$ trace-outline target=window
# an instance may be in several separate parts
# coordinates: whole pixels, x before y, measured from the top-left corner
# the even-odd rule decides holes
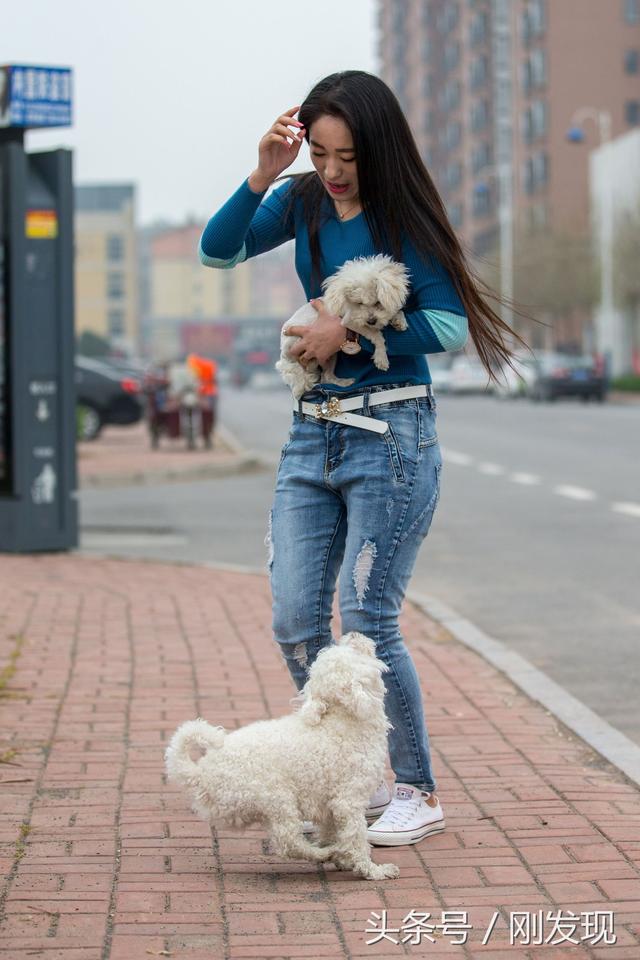
[[[458,121],[452,121],[447,124],[445,137],[445,141],[447,149],[452,150],[460,145],[462,133],[462,124]]]
[[[637,49],[630,49],[625,51],[624,62],[624,71],[628,74],[638,74],[640,67],[640,51]]]
[[[478,217],[485,216],[490,213],[492,205],[492,191],[490,186],[485,183],[477,183],[473,192],[473,216]]]
[[[448,212],[450,223],[455,228],[459,228],[463,222],[463,204],[454,204],[449,207]]]
[[[488,17],[487,13],[483,11],[476,14],[470,25],[469,34],[469,42],[472,47],[481,44],[486,40],[488,33]]]
[[[472,159],[471,163],[472,171],[475,174],[491,164],[492,158],[492,152],[491,143],[484,141],[474,148],[472,155]]]
[[[632,125],[636,125],[640,124],[640,101],[636,100],[633,100],[625,102],[625,117],[628,124]]]
[[[423,79],[423,93],[425,97],[432,97],[434,90],[434,78],[433,74],[426,74]]]
[[[108,330],[109,337],[122,336],[125,332],[125,318],[124,311],[120,309],[110,309],[107,316]]]
[[[543,34],[545,29],[545,12],[543,0],[529,0],[522,14],[522,36],[525,44]]]
[[[463,174],[463,170],[462,163],[457,161],[448,165],[445,176],[446,188],[453,190],[461,185]]]
[[[435,125],[434,111],[428,109],[423,115],[423,132],[428,134],[433,132]]]
[[[548,156],[544,151],[540,151],[526,159],[523,165],[523,181],[524,189],[527,194],[532,194],[538,191],[542,187],[547,184],[549,175],[549,161]]]
[[[124,296],[124,275],[120,272],[110,272],[106,274],[107,286],[107,297],[111,297],[118,298]]]
[[[460,58],[460,44],[456,41],[452,42],[445,44],[443,60],[445,70],[451,70],[458,66]]]
[[[632,25],[636,25],[640,23],[640,0],[624,0],[624,18],[627,24]]]
[[[540,137],[545,135],[547,128],[547,106],[545,101],[540,100],[536,100],[522,113],[522,134],[524,142],[529,143]]]
[[[546,83],[546,56],[545,49],[534,49],[522,64],[522,86],[525,93],[537,89],[544,87]]]
[[[460,103],[461,97],[461,85],[459,81],[455,80],[449,82],[440,92],[438,99],[438,107],[444,113],[452,111],[457,109]]]
[[[124,259],[124,240],[122,236],[118,234],[112,234],[107,236],[107,259],[110,261],[120,261]]]
[[[459,18],[459,11],[458,4],[452,0],[449,0],[437,17],[436,24],[438,29],[441,34],[445,34],[451,31],[457,25]]]
[[[473,104],[470,115],[470,125],[473,132],[477,132],[487,127],[489,119],[489,108],[488,101],[483,99]]]
[[[469,76],[471,88],[475,89],[484,84],[488,78],[488,58],[483,55],[473,60],[470,66]]]

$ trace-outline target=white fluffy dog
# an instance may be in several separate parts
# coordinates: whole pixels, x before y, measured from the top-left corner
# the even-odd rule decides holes
[[[359,632],[350,632],[319,652],[310,669],[306,685],[294,701],[302,705],[292,714],[276,719],[258,721],[230,732],[199,719],[182,724],[174,734],[165,752],[168,779],[186,787],[196,811],[202,818],[221,821],[228,826],[243,827],[256,823],[266,826],[277,852],[285,858],[333,862],[339,870],[351,870],[364,879],[396,878],[400,873],[396,864],[376,864],[371,860],[365,813],[369,798],[384,776],[387,748],[387,730],[391,728],[384,709],[384,683],[381,675],[390,668],[376,657],[374,642]],[[309,841],[302,832],[305,818],[318,823],[321,847]]]
[[[387,370],[389,366],[382,330],[389,324],[396,329],[402,331],[407,329],[407,323],[402,310],[409,291],[409,280],[406,266],[380,254],[346,261],[335,274],[325,279],[322,284],[324,305],[330,313],[341,317],[342,325],[367,337],[374,345],[373,362],[380,369]],[[310,303],[306,303],[283,325],[281,335],[281,355],[275,366],[291,389],[296,400],[320,380],[343,386],[350,386],[355,380],[335,377],[336,354],[332,355],[324,368],[314,358],[304,368],[296,357],[290,357],[289,350],[300,339],[283,333],[291,325],[308,325],[316,319],[317,313]]]

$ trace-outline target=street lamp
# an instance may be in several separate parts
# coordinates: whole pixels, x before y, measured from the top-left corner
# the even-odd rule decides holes
[[[601,279],[601,309],[605,327],[610,331],[613,311],[613,244],[614,224],[613,195],[611,178],[605,176],[602,194],[602,205],[599,243]],[[591,107],[582,107],[573,112],[566,136],[569,143],[584,143],[586,138],[581,123],[591,119],[597,126],[601,146],[611,140],[612,117],[609,111]],[[605,350],[606,355],[610,350]],[[607,373],[609,365],[607,361]]]

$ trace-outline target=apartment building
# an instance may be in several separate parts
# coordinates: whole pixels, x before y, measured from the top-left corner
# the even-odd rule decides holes
[[[431,0],[378,0],[380,74],[396,92],[412,126],[423,157],[445,201],[454,226],[470,249],[484,255],[500,247],[500,182],[515,228],[539,227],[585,231],[589,222],[589,154],[603,139],[619,137],[640,123],[640,0]],[[582,139],[567,133],[580,126]]]
[[[292,245],[288,244],[239,264],[234,269],[215,269],[203,267],[196,251],[205,224],[190,222],[183,225],[159,225],[140,231],[141,288],[144,352],[159,359],[171,358],[191,350],[222,357],[228,354],[238,328],[247,329],[247,322],[266,323],[265,329],[272,330],[274,321],[278,328],[304,301],[304,293],[295,272]]]
[[[126,183],[83,185],[75,187],[75,277],[76,333],[92,332],[110,341],[114,346],[133,352],[137,349],[139,338],[139,324],[135,211],[135,185]]]

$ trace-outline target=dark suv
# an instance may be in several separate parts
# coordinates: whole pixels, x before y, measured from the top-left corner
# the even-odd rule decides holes
[[[144,410],[140,381],[134,377],[123,373],[108,364],[95,359],[82,356],[75,356],[75,375],[78,423],[78,438],[82,440],[94,440],[98,435],[104,425],[126,425],[136,423],[142,418]]]
[[[535,372],[529,387],[529,397],[535,401],[555,401],[558,397],[576,396],[587,402],[591,397],[600,402],[605,400],[607,392],[607,382],[590,355],[572,355],[554,352],[541,351],[536,355]]]

